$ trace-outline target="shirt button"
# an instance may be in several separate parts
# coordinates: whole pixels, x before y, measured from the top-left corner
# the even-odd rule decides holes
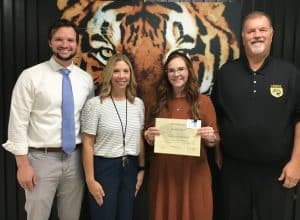
[[[253,90],[253,93],[256,93],[256,90]]]
[[[255,77],[256,73],[256,72],[254,72],[253,74]]]
[[[254,80],[253,83],[256,84],[256,80]]]

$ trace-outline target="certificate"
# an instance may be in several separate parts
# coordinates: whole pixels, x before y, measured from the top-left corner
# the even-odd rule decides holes
[[[156,118],[156,122],[155,126],[160,129],[160,135],[155,136],[154,149],[154,153],[160,153],[181,155],[196,156],[200,156],[200,152],[201,140],[200,135],[196,135],[196,128],[201,127],[201,120],[181,119],[174,119],[160,118]]]

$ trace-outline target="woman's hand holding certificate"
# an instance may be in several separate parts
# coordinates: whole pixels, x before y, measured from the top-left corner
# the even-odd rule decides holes
[[[206,146],[213,147],[216,145],[217,141],[216,131],[211,127],[207,126],[208,127],[202,127],[197,129],[197,135],[198,133],[201,137],[202,138],[206,141]]]
[[[214,146],[216,143],[216,136],[213,127],[201,127],[201,120],[183,119],[176,119],[156,118],[156,127],[150,127],[144,132],[144,136],[149,145],[154,145],[154,153],[161,153],[181,155],[200,156],[201,137],[206,141],[206,145],[210,146]]]
[[[156,127],[159,128],[160,135],[155,137],[154,146],[154,153],[161,153],[181,155],[196,156],[200,156],[200,152],[201,138],[197,133],[196,128],[201,126],[201,121],[197,120],[185,119],[174,119],[160,118],[156,118]]]
[[[155,136],[160,134],[159,129],[160,128],[154,127],[149,127],[144,133],[144,137],[148,144],[150,145],[154,145],[154,142]]]

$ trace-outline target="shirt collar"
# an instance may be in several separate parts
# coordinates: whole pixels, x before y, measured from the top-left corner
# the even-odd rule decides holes
[[[269,65],[272,59],[272,57],[271,56],[267,56],[264,61],[261,67],[256,71],[255,72],[258,74],[263,74],[263,76],[266,72],[266,69]],[[248,72],[252,74],[253,72],[253,70],[250,68],[248,60],[246,56],[247,55],[242,55],[241,58],[241,60],[244,66],[247,70]]]
[[[74,67],[73,61],[68,67],[64,67],[58,63],[57,63],[53,57],[54,56],[52,56],[49,62],[50,62],[50,65],[53,70],[57,72],[59,72],[60,69],[62,69],[66,68],[70,70],[71,73]]]

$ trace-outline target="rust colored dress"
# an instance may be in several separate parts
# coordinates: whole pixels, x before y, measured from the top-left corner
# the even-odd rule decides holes
[[[151,160],[149,178],[149,210],[150,220],[212,220],[213,206],[211,184],[211,176],[207,160],[205,148],[202,141],[200,157],[185,156],[164,154],[154,154]],[[168,101],[169,111],[165,110],[159,116],[165,118],[191,119],[190,106],[184,98],[175,98]],[[200,99],[200,115],[202,122],[202,126],[211,126],[216,130],[216,120],[215,111],[209,98],[201,94]]]

